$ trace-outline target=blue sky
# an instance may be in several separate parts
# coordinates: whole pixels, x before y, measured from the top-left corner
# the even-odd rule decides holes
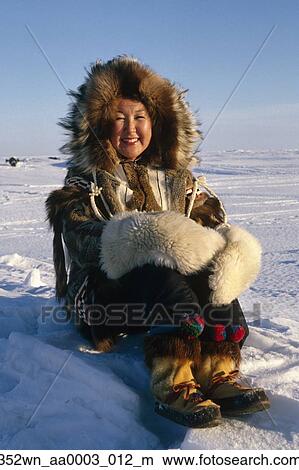
[[[31,0],[3,0],[0,5],[1,108],[0,119],[0,156],[57,154],[59,146],[64,142],[63,131],[55,124],[67,111],[69,100],[64,90],[26,29],[28,25],[47,54],[66,88],[75,88],[83,81],[86,67],[98,58],[106,60],[116,55],[125,53],[134,55],[163,75],[189,89],[188,100],[193,110],[197,110],[205,133],[272,27],[277,25],[273,33],[209,134],[203,146],[204,150],[240,148],[266,149],[299,148],[299,27],[299,2],[295,0],[197,0],[130,0],[43,1]]]

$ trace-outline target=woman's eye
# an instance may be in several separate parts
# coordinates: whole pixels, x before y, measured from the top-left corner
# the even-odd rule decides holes
[[[134,118],[136,119],[145,119],[145,116],[141,115],[139,115]]]
[[[116,116],[116,121],[124,121],[125,118],[120,116],[118,116],[117,118]]]

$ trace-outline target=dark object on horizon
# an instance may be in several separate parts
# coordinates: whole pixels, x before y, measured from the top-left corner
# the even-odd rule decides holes
[[[48,158],[54,160],[60,160],[60,158],[58,157],[53,156],[49,156]]]
[[[6,159],[6,163],[7,161],[12,167],[16,167],[18,162],[21,161],[18,158],[12,157],[8,159]]]

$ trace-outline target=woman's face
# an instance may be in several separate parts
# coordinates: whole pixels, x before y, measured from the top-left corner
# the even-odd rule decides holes
[[[140,102],[129,99],[120,99],[117,104],[116,110],[116,114],[113,121],[111,137],[110,139],[113,146],[126,160],[134,161],[136,159],[146,150],[150,143],[152,135],[152,124],[148,113],[144,105]]]

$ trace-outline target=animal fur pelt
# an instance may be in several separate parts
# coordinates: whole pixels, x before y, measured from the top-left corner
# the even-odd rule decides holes
[[[152,368],[154,359],[164,357],[170,357],[174,359],[187,360],[191,360],[199,367],[201,351],[201,345],[200,341],[186,341],[186,336],[179,332],[173,334],[153,335],[154,336],[149,335],[145,336],[144,343],[145,362],[150,369]]]
[[[212,268],[213,272],[209,279],[209,284],[212,291],[210,301],[215,305],[227,304],[236,298],[250,286],[255,280],[260,270],[261,262],[261,246],[259,242],[255,237],[245,230],[236,226],[230,226],[217,230],[225,238],[226,242],[225,249],[214,259]]]
[[[221,232],[197,224],[193,221],[179,214],[167,211],[163,212],[142,213],[138,212],[116,215],[105,225],[102,235],[101,266],[109,278],[116,279],[136,268],[148,263],[175,269],[184,275],[188,275],[199,271],[212,263],[212,273],[210,279],[210,286],[212,290],[211,302],[217,304],[228,304],[244,291],[254,280],[258,273],[260,266],[261,249],[258,241],[246,231],[235,226],[226,229]]]
[[[224,238],[214,230],[202,226],[180,214],[171,211],[147,213],[143,212],[125,213],[113,217],[106,225],[102,234],[102,248],[101,252],[102,268],[110,279],[116,279],[137,267],[150,263],[160,266],[165,266],[176,270],[185,275],[198,271],[209,263],[217,252],[224,248],[225,244]]]

